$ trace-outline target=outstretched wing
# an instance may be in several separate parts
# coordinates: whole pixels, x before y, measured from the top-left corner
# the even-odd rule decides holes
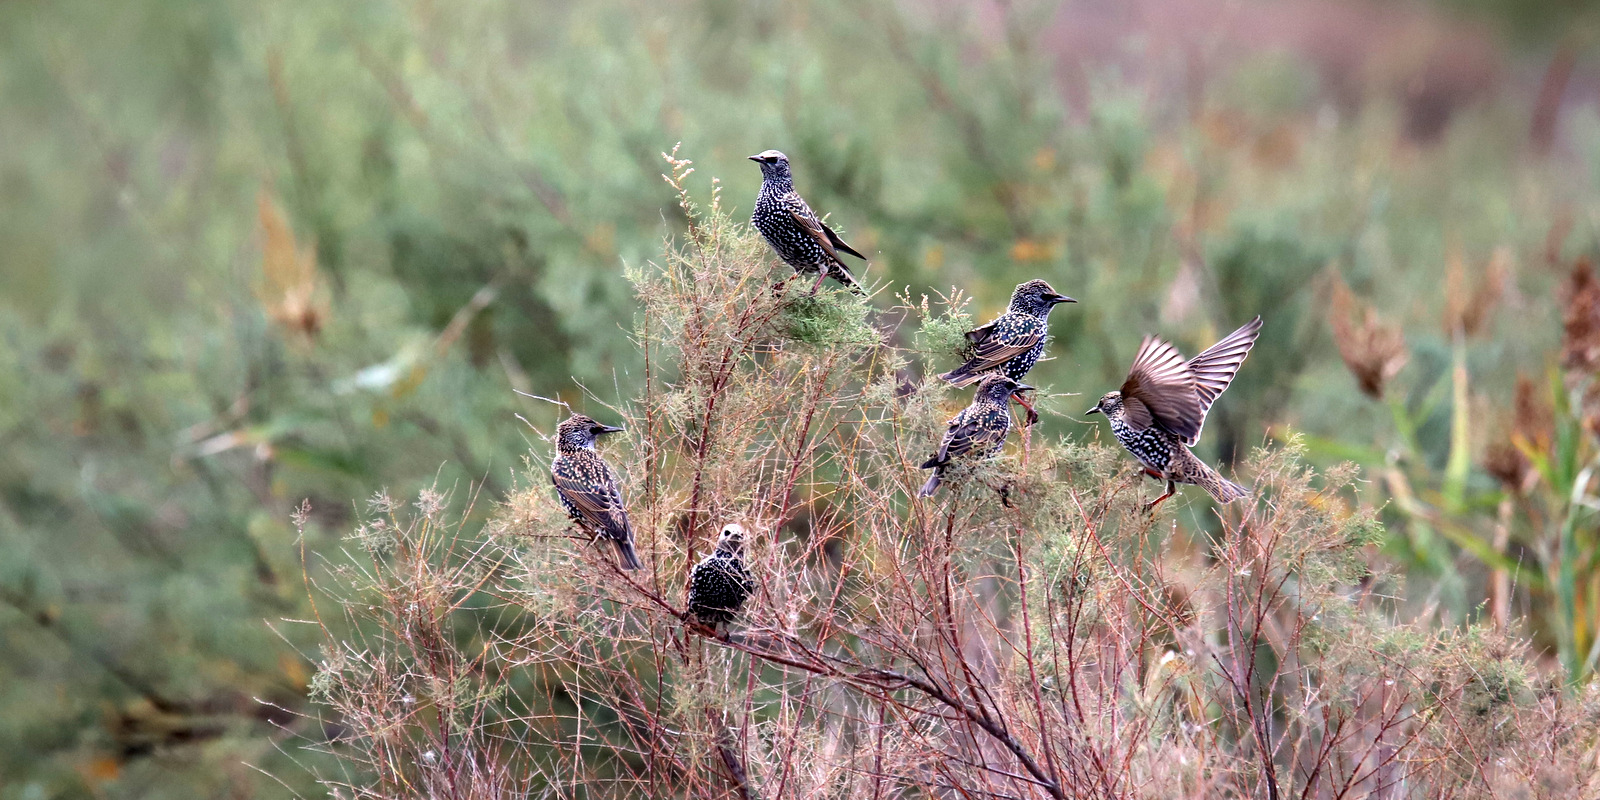
[[[1200,402],[1200,415],[1194,438],[1186,440],[1186,444],[1193,446],[1199,438],[1200,429],[1210,408],[1218,396],[1228,387],[1259,336],[1262,325],[1262,318],[1257,316],[1188,362],[1189,370],[1194,380],[1196,393]]]
[[[586,528],[600,532],[613,539],[626,540],[631,537],[631,531],[620,489],[614,475],[599,457],[585,458],[567,457],[552,464],[552,480],[558,492],[570,505]]]
[[[1035,317],[1007,314],[996,320],[969,332],[965,336],[971,344],[969,360],[959,368],[940,377],[959,386],[964,386],[976,380],[983,374],[1027,352],[1043,339],[1046,330]]]
[[[1181,355],[1172,345],[1158,338],[1146,336],[1121,390],[1127,424],[1139,431],[1155,424],[1187,441],[1198,435],[1204,415],[1193,376]]]

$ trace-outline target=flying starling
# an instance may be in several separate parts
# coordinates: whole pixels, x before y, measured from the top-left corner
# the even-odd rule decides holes
[[[971,405],[949,420],[947,429],[936,454],[921,465],[921,469],[933,469],[933,474],[918,493],[918,497],[930,497],[940,485],[944,469],[955,457],[968,456],[978,459],[988,458],[1002,449],[1011,424],[1008,400],[1013,393],[1034,388],[1017,382],[1004,374],[995,372],[982,377]]]
[[[1200,460],[1188,449],[1197,443],[1209,408],[1228,386],[1256,341],[1263,321],[1258,316],[1188,362],[1171,344],[1147,335],[1120,390],[1108,393],[1086,414],[1105,413],[1119,442],[1142,463],[1148,475],[1167,481],[1166,493],[1147,505],[1151,509],[1175,493],[1177,483],[1201,486],[1221,504],[1248,496],[1246,489],[1228,480]]]
[[[596,436],[619,432],[624,428],[604,425],[584,415],[575,413],[557,427],[557,454],[551,464],[552,479],[561,503],[573,520],[588,533],[608,539],[617,547],[622,569],[636,570],[642,567],[633,547],[633,534],[618,483],[612,471],[594,448]]]
[[[866,258],[847,244],[818,217],[795,190],[787,157],[779,151],[768,150],[748,159],[758,162],[763,174],[763,182],[750,221],[781,258],[799,274],[818,274],[817,281],[812,290],[813,294],[819,289],[825,277],[831,277],[860,295],[864,291],[840,256],[841,251],[866,261]]]
[[[743,561],[745,530],[740,524],[730,523],[723,528],[714,552],[705,557],[692,570],[688,601],[689,609],[701,623],[714,627],[731,622],[756,586]]]
[[[966,386],[993,372],[1000,372],[1019,384],[1043,354],[1048,333],[1048,316],[1057,304],[1077,302],[1072,298],[1056,293],[1046,281],[1037,279],[1019,285],[1015,288],[1006,312],[990,322],[965,334],[968,344],[969,360],[960,367],[939,377],[958,386]],[[1027,410],[1029,426],[1036,423],[1039,417],[1031,405],[1019,395],[1015,399]]]

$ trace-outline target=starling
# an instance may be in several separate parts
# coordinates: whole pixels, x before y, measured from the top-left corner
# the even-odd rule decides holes
[[[1048,333],[1048,318],[1052,308],[1061,303],[1076,303],[1073,298],[1056,293],[1046,281],[1037,279],[1019,285],[1015,288],[1006,312],[990,322],[965,334],[969,347],[970,357],[966,364],[939,377],[958,386],[965,386],[977,381],[990,372],[1000,372],[1019,384],[1043,354]],[[1027,410],[1029,426],[1037,422],[1038,417],[1032,406],[1019,396],[1015,399]]]
[[[701,623],[714,627],[731,622],[755,587],[754,581],[743,561],[745,530],[739,524],[731,523],[723,528],[714,552],[704,558],[692,570],[689,592],[689,609]]]
[[[1221,504],[1248,496],[1246,489],[1228,480],[1200,460],[1188,449],[1197,443],[1209,408],[1228,386],[1257,339],[1263,321],[1259,315],[1187,363],[1173,345],[1152,336],[1144,340],[1121,390],[1108,393],[1086,414],[1105,413],[1119,442],[1142,463],[1148,475],[1167,481],[1166,493],[1146,506],[1151,509],[1174,494],[1178,483],[1201,486]]]
[[[940,485],[944,468],[956,457],[967,455],[980,459],[990,457],[1002,449],[1011,424],[1007,400],[1013,393],[1034,388],[1017,382],[1003,374],[996,372],[983,376],[972,403],[949,421],[938,452],[919,467],[933,470],[933,474],[918,493],[918,497],[930,497]]]
[[[781,258],[799,274],[818,274],[817,281],[812,290],[813,294],[819,289],[825,277],[831,277],[860,295],[864,291],[838,253],[844,252],[866,261],[866,258],[847,244],[819,218],[795,190],[787,157],[779,151],[768,150],[749,159],[758,163],[763,173],[763,182],[750,221]]]
[[[643,567],[633,548],[633,534],[618,483],[612,471],[594,448],[596,436],[619,432],[624,428],[604,425],[584,415],[575,413],[557,427],[557,454],[551,464],[552,479],[561,503],[574,521],[587,532],[610,540],[618,550],[621,567],[626,570],[636,570]]]

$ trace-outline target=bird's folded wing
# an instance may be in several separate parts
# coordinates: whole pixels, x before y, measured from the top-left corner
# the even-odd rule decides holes
[[[1121,391],[1127,424],[1139,431],[1148,428],[1152,422],[1187,441],[1198,434],[1204,415],[1193,376],[1181,355],[1172,345],[1154,337],[1146,337],[1136,357]]]
[[[553,481],[558,490],[577,510],[580,517],[590,526],[615,538],[624,538],[628,533],[628,523],[621,496],[615,480],[608,469],[602,464],[600,468],[603,474],[593,479],[584,479],[565,472],[553,473]]]
[[[1011,325],[1000,325],[1000,319],[969,332],[967,338],[971,345],[969,349],[969,360],[965,370],[971,373],[979,373],[993,368],[1027,352],[1043,339],[1044,331],[1037,321],[1030,318],[1020,323]]]
[[[837,233],[824,223],[820,223],[825,234],[829,241],[836,249],[850,254],[865,261],[867,257],[855,250],[842,240]]]
[[[999,321],[998,319],[973,329],[965,333],[964,337],[970,345],[975,345],[981,343],[993,335]]]
[[[1207,413],[1218,396],[1228,387],[1256,341],[1262,325],[1261,317],[1257,316],[1188,362],[1188,366],[1194,380],[1196,393],[1200,403],[1200,421],[1190,445],[1197,441]]]
[[[810,209],[802,205],[802,208],[789,207],[788,212],[806,233],[810,235],[824,251],[832,261],[842,263],[832,240],[825,227]]]
[[[943,439],[939,452],[939,460],[943,462],[971,451],[984,433],[978,422],[967,415],[957,417]]]

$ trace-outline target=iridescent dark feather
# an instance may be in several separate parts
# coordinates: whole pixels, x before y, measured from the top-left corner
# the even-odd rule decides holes
[[[1167,481],[1167,492],[1150,505],[1157,504],[1173,494],[1177,483],[1199,485],[1224,504],[1249,495],[1246,489],[1226,479],[1188,450],[1197,443],[1210,407],[1231,382],[1259,335],[1263,320],[1258,316],[1188,362],[1171,344],[1154,337],[1145,337],[1121,390],[1105,395],[1089,413],[1105,413],[1118,440],[1145,468],[1149,474]]]
[[[1034,280],[1016,286],[1006,312],[990,322],[967,333],[969,359],[965,364],[939,377],[958,386],[970,385],[991,372],[1000,372],[1019,383],[1042,357],[1048,333],[1048,320],[1051,309],[1057,304],[1075,302],[1072,298],[1058,294],[1044,280]]]
[[[971,404],[947,422],[947,428],[936,454],[921,465],[921,469],[932,469],[933,473],[918,493],[919,497],[930,497],[941,484],[945,467],[958,458],[981,459],[991,457],[1002,449],[1012,423],[1007,399],[1020,385],[1001,374],[989,374],[982,379]]]
[[[552,481],[563,506],[573,520],[588,533],[608,539],[616,546],[623,569],[634,570],[643,568],[633,548],[633,534],[618,481],[610,468],[594,449],[595,437],[623,429],[600,424],[584,415],[575,414],[557,428],[557,453],[551,464]]]
[[[731,622],[755,588],[755,583],[744,563],[744,528],[736,524],[728,524],[722,531],[716,549],[692,569],[689,590],[689,609],[701,623],[714,626]]]
[[[761,166],[763,181],[751,219],[752,224],[782,260],[799,274],[817,274],[819,287],[823,277],[831,277],[858,294],[864,291],[839,254],[843,252],[865,260],[864,256],[844,242],[833,230],[826,225],[795,190],[787,156],[775,150],[769,150],[750,158]]]

